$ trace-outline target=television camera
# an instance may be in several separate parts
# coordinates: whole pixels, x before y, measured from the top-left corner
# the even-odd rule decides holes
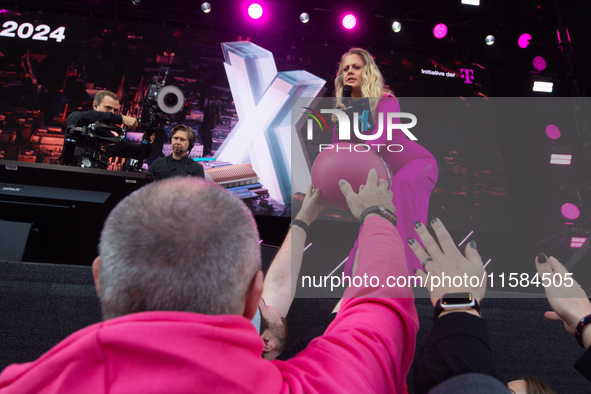
[[[146,158],[147,150],[151,135],[155,133],[165,134],[164,125],[173,120],[175,115],[185,108],[185,98],[182,90],[177,87],[172,85],[166,86],[166,79],[169,73],[168,68],[162,80],[158,82],[159,77],[156,77],[156,81],[148,86],[147,93],[144,99],[141,116],[138,121],[140,130],[143,130],[142,150],[140,159],[136,162],[134,166],[136,170],[140,170],[144,159]]]
[[[97,122],[86,126],[76,127],[70,125],[66,131],[63,152],[59,163],[67,165],[107,169],[108,165],[108,147],[126,139],[126,129]],[[140,171],[147,154],[151,136],[156,133],[165,134],[164,125],[173,120],[175,115],[185,107],[185,98],[181,89],[172,85],[166,86],[167,70],[161,82],[157,76],[155,82],[148,86],[146,94],[142,101],[142,111],[138,123],[138,129],[143,132],[142,147],[139,159],[134,161],[132,169]]]

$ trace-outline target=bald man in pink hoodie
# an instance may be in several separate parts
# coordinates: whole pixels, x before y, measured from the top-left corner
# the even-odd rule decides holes
[[[261,357],[263,344],[251,321],[259,305],[263,288],[258,232],[250,210],[236,197],[212,182],[196,178],[173,178],[144,187],[126,198],[111,212],[102,231],[98,256],[93,265],[93,271],[105,321],[75,332],[34,362],[6,367],[0,376],[0,393],[182,393],[186,392],[257,393],[401,393],[413,358],[418,321],[411,289],[367,286],[347,288],[339,314],[323,335],[311,342],[307,348],[289,361],[268,361]],[[377,276],[384,285],[388,276],[408,275],[403,244],[393,223],[376,210],[363,217],[364,225],[359,240],[357,275]],[[366,186],[358,195],[342,180],[342,187],[352,212],[358,219],[367,208],[380,206],[394,212],[391,193],[372,169]]]

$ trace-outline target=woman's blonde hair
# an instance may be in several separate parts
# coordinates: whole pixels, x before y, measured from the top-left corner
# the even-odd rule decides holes
[[[343,96],[343,86],[344,86],[342,70],[344,60],[347,56],[355,54],[361,57],[365,64],[365,66],[362,72],[362,79],[361,88],[362,96],[370,98],[371,111],[375,118],[377,104],[378,100],[385,95],[390,95],[394,96],[391,90],[386,87],[384,79],[372,56],[367,50],[360,48],[352,48],[341,57],[335,81],[335,97],[340,98]]]

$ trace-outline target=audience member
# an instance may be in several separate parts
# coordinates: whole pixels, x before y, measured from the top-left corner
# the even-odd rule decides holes
[[[426,251],[412,238],[408,238],[408,243],[430,277],[427,284],[427,274],[419,270],[415,270],[415,274],[421,277],[425,286],[429,289],[432,304],[435,308],[433,326],[418,357],[414,380],[415,393],[419,394],[432,392],[443,393],[509,393],[507,386],[503,385],[504,380],[498,364],[493,356],[486,323],[480,316],[479,304],[484,297],[486,289],[486,277],[481,259],[474,240],[465,247],[465,257],[460,253],[442,222],[435,217],[431,222],[441,248],[422,223],[415,222],[416,231],[425,246]],[[482,279],[476,287],[472,281],[464,281],[457,288],[449,281],[442,281],[438,287],[430,286],[435,277],[440,279],[444,272],[446,276],[475,277]],[[451,299],[457,296],[462,296],[457,306],[451,306]],[[450,306],[444,309],[441,306],[442,302],[446,306]]]
[[[276,256],[271,264],[265,277],[262,297],[265,304],[261,307],[262,325],[261,336],[264,342],[263,351],[263,357],[270,360],[274,359],[287,360],[305,348],[309,342],[317,336],[322,335],[334,317],[326,320],[324,325],[300,340],[292,346],[287,347],[288,333],[286,318],[295,296],[297,281],[303,258],[305,242],[310,225],[315,221],[319,213],[325,210],[329,205],[318,205],[320,189],[312,190],[311,184],[307,191],[301,208],[292,223],[284,241]]]
[[[263,291],[263,275],[260,269],[259,237],[251,212],[236,196],[211,182],[197,178],[174,178],[148,185],[125,198],[110,214],[102,231],[98,256],[92,266],[105,321],[76,332],[35,361],[26,364],[9,366],[0,375],[0,393],[47,392],[137,392],[148,393],[204,391],[268,393],[277,392],[401,392],[413,356],[418,323],[412,291],[408,288],[373,287],[368,285],[348,288],[338,316],[323,335],[292,360],[270,362],[261,357],[263,344],[249,320],[254,316]],[[385,281],[387,276],[408,276],[402,243],[394,224],[374,211],[366,216],[360,237],[357,273]],[[376,170],[371,170],[365,187],[357,195],[344,180],[341,187],[353,214],[358,219],[367,208],[381,206],[394,211],[386,181],[377,179]]]
[[[512,381],[508,383],[508,388],[512,394],[555,394],[553,390],[547,384],[540,381],[530,376],[522,376],[516,378]]]
[[[553,310],[545,313],[546,320],[555,321],[559,321],[563,322],[566,330],[577,339],[578,343],[586,350],[576,363],[575,368],[591,382],[591,350],[589,350],[591,343],[591,311],[591,303],[585,291],[580,287],[576,281],[566,279],[573,277],[568,271],[556,258],[552,257],[548,258],[545,254],[539,253],[536,259],[536,268],[544,283],[548,285],[544,287],[549,303]],[[544,278],[553,278],[556,274],[560,275],[562,280],[551,280],[549,284]],[[556,286],[555,283],[560,283],[560,286]]]

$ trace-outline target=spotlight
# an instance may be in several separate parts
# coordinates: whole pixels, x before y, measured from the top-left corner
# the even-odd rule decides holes
[[[309,21],[309,14],[307,13],[302,13],[300,16],[300,21],[303,23],[308,23]]]
[[[401,30],[401,23],[397,21],[394,21],[392,25],[392,30],[396,33],[400,32]]]
[[[211,7],[210,3],[206,2],[204,2],[201,6],[201,10],[205,13],[209,13],[211,11]]]
[[[461,0],[461,3],[464,4],[478,6],[480,5],[480,0]]]
[[[572,160],[572,155],[562,154],[551,154],[550,164],[561,165],[570,165]]]
[[[491,45],[493,45],[495,41],[495,37],[492,35],[487,35],[485,39],[486,44],[490,46]]]
[[[262,16],[263,12],[263,10],[262,6],[256,3],[254,3],[249,6],[248,11],[249,16],[253,19],[258,19]]]
[[[532,38],[530,34],[524,33],[526,34],[523,34],[519,37],[518,42],[519,47],[523,48],[527,48],[528,47],[530,42],[529,42]]]
[[[587,240],[587,238],[583,237],[571,237],[570,247],[573,248],[580,248]]]
[[[561,210],[562,215],[566,218],[570,220],[574,220],[578,218],[580,215],[580,211],[578,207],[574,204],[570,203],[566,203],[562,205]]]
[[[447,34],[447,32],[448,30],[446,25],[441,23],[436,25],[433,30],[433,33],[436,38],[440,39],[444,38]]]
[[[532,63],[534,68],[539,71],[543,71],[546,67],[547,66],[546,62],[544,58],[540,56],[536,56],[533,60],[533,62]]]
[[[141,1],[142,0],[132,0],[132,4],[136,6],[140,5]]]
[[[533,87],[533,91],[540,92],[544,92],[551,93],[553,89],[553,83],[549,82],[535,81]]]
[[[342,22],[343,26],[347,29],[351,29],[355,27],[356,23],[356,19],[354,15],[350,14],[348,14],[343,18]]]
[[[561,133],[558,127],[553,124],[550,124],[546,127],[545,132],[546,130],[546,135],[551,139],[556,140],[561,137]]]

